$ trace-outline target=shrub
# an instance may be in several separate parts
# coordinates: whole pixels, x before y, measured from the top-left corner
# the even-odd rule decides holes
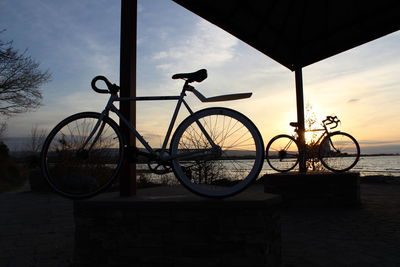
[[[0,143],[0,160],[4,160],[8,158],[9,158],[9,149],[5,143],[1,142]]]
[[[11,191],[17,189],[27,182],[27,172],[26,167],[16,163],[12,158],[8,158],[8,159],[1,161],[0,162],[0,173],[1,171],[0,180],[0,193],[3,192]]]

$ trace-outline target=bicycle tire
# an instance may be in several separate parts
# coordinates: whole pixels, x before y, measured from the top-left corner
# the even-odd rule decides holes
[[[82,149],[83,145],[99,120],[101,114],[93,112],[83,112],[71,116],[65,119],[55,126],[45,140],[41,153],[41,166],[42,174],[52,189],[59,194],[65,197],[73,199],[80,199],[92,197],[109,187],[118,175],[124,156],[124,140],[118,126],[113,120],[108,117],[104,117],[101,124],[88,144]]]
[[[266,159],[270,167],[274,170],[280,172],[287,172],[295,168],[299,161],[299,150],[297,142],[294,137],[286,134],[282,134],[274,137],[270,140],[266,148]]]
[[[199,111],[186,118],[177,128],[172,139],[170,152],[172,156],[189,151],[199,151],[210,148],[211,144],[207,139],[197,123],[197,120],[203,126],[215,144],[221,147],[220,155],[213,155],[199,157],[177,158],[172,161],[173,172],[182,185],[192,192],[198,195],[214,198],[221,198],[235,195],[242,191],[252,183],[258,176],[261,170],[264,159],[263,140],[257,128],[247,117],[240,113],[231,109],[223,108],[207,108]]]
[[[347,133],[343,132],[334,132],[328,134],[322,141],[320,145],[319,152],[319,157],[323,166],[329,170],[336,172],[344,172],[349,170],[354,167],[357,163],[359,159],[360,155],[360,147],[358,143],[354,137]]]

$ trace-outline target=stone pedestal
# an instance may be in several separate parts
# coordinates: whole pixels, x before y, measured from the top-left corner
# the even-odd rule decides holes
[[[290,172],[288,173],[270,174],[263,176],[265,192],[270,193],[278,194],[282,196],[283,203],[287,205],[296,205],[300,204],[311,205],[328,205],[332,206],[341,205],[356,205],[360,204],[360,196],[359,173],[355,172],[340,173],[322,172],[310,172],[305,174],[297,172]]]
[[[138,196],[126,198],[122,198],[114,194],[106,194],[90,200],[74,202],[75,228],[75,266],[188,266],[192,267],[221,266],[281,266],[281,237],[279,209],[280,197],[263,193],[262,189],[256,192],[249,190],[235,197],[222,200],[212,200],[196,196],[183,190],[168,188],[147,189],[146,193],[138,192]]]

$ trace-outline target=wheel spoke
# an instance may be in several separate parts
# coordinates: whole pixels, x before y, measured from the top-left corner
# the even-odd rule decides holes
[[[271,168],[276,171],[281,172],[286,172],[291,170],[297,165],[299,152],[298,149],[297,144],[294,139],[294,138],[288,135],[279,135],[270,140],[266,148],[267,152],[267,161]]]
[[[262,155],[262,140],[257,131],[253,129],[254,125],[246,118],[242,115],[234,111],[229,110],[216,108],[202,111],[197,116],[198,120],[203,126],[214,143],[219,146],[221,152],[215,151],[206,155],[190,158],[177,159],[173,161],[173,168],[178,178],[183,184],[191,190],[199,194],[209,196],[222,196],[231,195],[243,189],[251,180],[255,179],[259,172],[263,162]],[[207,141],[203,144],[203,140],[207,140],[204,134],[199,130],[194,137],[193,128],[198,129],[195,119],[188,118],[178,127],[175,139],[171,143],[171,148],[172,154],[183,149],[190,148],[200,149],[211,148],[211,144]]]
[[[360,153],[360,149],[358,144],[356,140],[350,135],[346,133],[342,132],[338,132],[329,135],[322,141],[320,146],[319,153],[323,166],[331,171],[340,172],[349,170],[353,168],[358,161]]]
[[[59,193],[70,198],[79,198],[88,197],[98,193],[109,185],[117,174],[122,161],[122,152],[123,146],[117,125],[106,119],[93,134],[92,132],[101,115],[95,113],[82,113],[69,117],[56,126],[46,139],[42,157],[42,163],[44,175],[53,189]],[[92,136],[88,144],[84,147],[90,136]]]

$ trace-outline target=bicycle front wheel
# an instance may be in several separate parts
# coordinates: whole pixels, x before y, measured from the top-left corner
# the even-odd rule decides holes
[[[91,197],[106,189],[113,181],[117,175],[121,166],[123,158],[123,149],[124,145],[123,138],[116,123],[108,117],[104,117],[100,122],[100,113],[86,112],[72,115],[60,122],[50,133],[45,141],[41,154],[41,165],[42,173],[51,187],[58,193],[66,197],[76,199]]]
[[[280,172],[286,172],[292,170],[298,164],[299,160],[299,151],[298,146],[296,141],[293,136],[283,134],[282,135],[278,135],[271,139],[268,144],[266,148],[266,159],[270,167],[274,170]]]
[[[225,108],[209,108],[197,112],[185,119],[178,127],[171,142],[171,156],[176,158],[172,162],[174,172],[178,180],[189,190],[199,195],[210,197],[220,198],[234,195],[245,189],[252,181],[256,179],[262,167],[264,158],[263,143],[262,138],[257,128],[249,119],[239,112]],[[213,152],[211,143],[207,135],[219,147]]]
[[[349,134],[342,132],[335,132],[330,134],[324,138],[320,145],[319,154],[320,160],[324,167],[334,172],[342,172],[347,171],[354,167],[357,163],[359,159],[360,155],[360,148],[358,143],[354,137]]]

